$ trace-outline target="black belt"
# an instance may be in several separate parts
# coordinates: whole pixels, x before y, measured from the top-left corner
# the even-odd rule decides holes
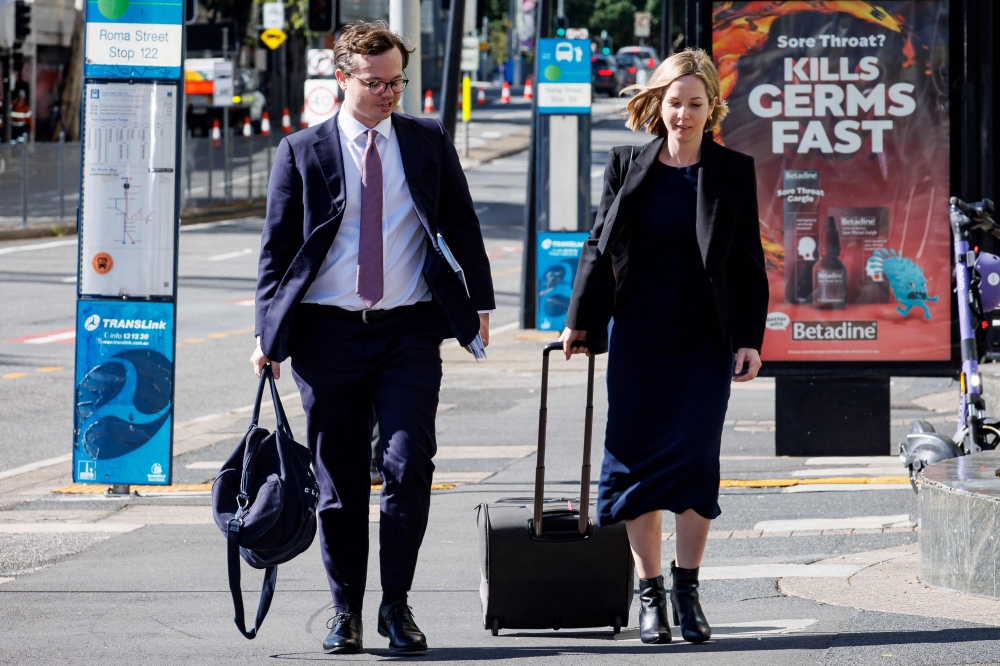
[[[390,309],[347,310],[339,307],[310,303],[303,303],[298,306],[310,310],[315,314],[320,314],[333,317],[338,319],[360,323],[372,323],[381,321],[410,312],[421,306],[428,306],[430,302],[421,302],[413,305],[403,306]]]

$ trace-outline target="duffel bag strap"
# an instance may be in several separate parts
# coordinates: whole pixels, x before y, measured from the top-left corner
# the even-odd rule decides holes
[[[248,632],[246,628],[244,616],[245,614],[240,583],[241,577],[241,560],[239,552],[239,531],[242,523],[237,519],[233,519],[228,523],[227,538],[227,553],[229,586],[234,606],[234,621],[239,630],[246,638],[251,640],[255,638],[269,609],[275,591],[277,567],[266,567],[254,628]]]

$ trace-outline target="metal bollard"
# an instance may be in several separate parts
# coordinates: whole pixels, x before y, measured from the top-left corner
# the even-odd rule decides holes
[[[21,198],[22,220],[22,228],[27,227],[27,205],[28,183],[27,154],[27,142],[23,134],[20,142],[21,148]]]
[[[250,133],[247,138],[248,152],[248,199],[253,199],[253,160],[254,156],[253,145],[253,139],[252,128]]]
[[[208,199],[211,204],[213,197],[213,182],[214,160],[214,152],[211,140],[209,138],[208,145]]]
[[[65,214],[64,209],[64,162],[65,140],[65,132],[61,130],[59,134],[58,161],[58,180],[59,202],[59,223],[63,223]]]

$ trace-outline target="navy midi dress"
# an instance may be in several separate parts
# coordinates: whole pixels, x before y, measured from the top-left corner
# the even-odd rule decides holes
[[[598,497],[598,520],[603,525],[634,518],[656,509],[680,513],[690,509],[711,520],[721,513],[718,503],[721,435],[728,404],[734,361],[730,341],[722,337],[696,235],[697,165],[675,168],[656,161],[647,177],[630,226],[628,273],[616,300],[609,349],[607,377],[609,410]]]

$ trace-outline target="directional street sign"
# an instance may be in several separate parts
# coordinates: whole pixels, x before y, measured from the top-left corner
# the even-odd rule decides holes
[[[538,75],[537,100],[538,112],[542,114],[589,114],[591,109],[591,77],[590,44],[589,40],[547,39],[539,39],[538,52]]]
[[[266,2],[262,4],[262,25],[264,29],[275,29],[279,30],[283,29],[285,20],[284,15],[284,6],[282,2]]]
[[[263,31],[260,36],[261,41],[271,50],[275,50],[286,41],[287,37],[286,33],[280,29],[271,28]]]

